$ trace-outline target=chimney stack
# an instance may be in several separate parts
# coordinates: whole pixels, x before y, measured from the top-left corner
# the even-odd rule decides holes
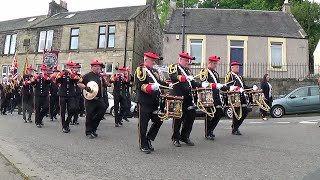
[[[173,11],[177,9],[176,5],[177,1],[175,0],[170,0],[170,11]]]
[[[150,6],[153,7],[156,11],[157,6],[156,8],[157,4],[157,0],[146,0],[146,4],[148,5],[152,5]]]
[[[282,11],[286,13],[291,13],[291,5],[289,1],[290,0],[284,0],[284,3],[282,7]]]
[[[51,0],[53,1],[49,3],[49,5],[48,16],[52,16],[56,14],[64,12],[68,12],[67,5],[68,4],[64,1],[60,0],[60,4],[58,4],[53,0]]]

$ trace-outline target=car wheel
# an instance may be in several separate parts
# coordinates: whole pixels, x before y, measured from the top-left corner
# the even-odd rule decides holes
[[[285,111],[283,107],[281,106],[275,105],[277,106],[272,107],[271,112],[271,116],[274,118],[280,118],[284,115]]]
[[[113,106],[110,111],[110,113],[114,118],[115,116],[115,111]]]
[[[232,108],[228,107],[226,108],[225,109],[225,114],[228,119],[232,119],[233,117],[233,113]]]

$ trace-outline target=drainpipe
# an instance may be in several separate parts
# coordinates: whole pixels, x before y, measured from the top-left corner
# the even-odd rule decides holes
[[[124,59],[124,67],[126,67],[127,55],[127,45],[128,31],[128,20],[126,20],[126,28],[125,43],[125,48],[124,52],[125,50]]]

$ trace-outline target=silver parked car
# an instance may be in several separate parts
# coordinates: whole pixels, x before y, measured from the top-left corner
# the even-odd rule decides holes
[[[115,114],[114,109],[114,96],[110,93],[108,91],[108,96],[109,106],[106,111],[107,114],[111,114],[114,118]],[[137,105],[136,103],[131,101],[130,115],[129,113],[128,117],[130,118],[134,116],[136,113],[137,115]]]

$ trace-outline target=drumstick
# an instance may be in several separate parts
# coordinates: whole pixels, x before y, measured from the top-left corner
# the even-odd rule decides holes
[[[177,84],[181,82],[179,81],[174,83],[171,85],[173,86]],[[193,77],[195,78],[197,77],[201,74],[199,74],[195,76]]]
[[[172,89],[171,88],[166,86],[161,85],[159,87],[168,89]]]

